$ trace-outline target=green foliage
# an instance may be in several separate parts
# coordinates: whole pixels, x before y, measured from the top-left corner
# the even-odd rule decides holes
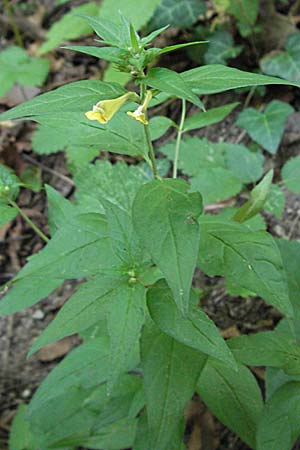
[[[204,14],[206,11],[206,7],[204,1],[190,0],[161,0],[159,5],[155,11],[153,17],[150,22],[149,27],[151,29],[159,28],[164,26],[168,24],[171,26],[175,26],[188,27],[192,25],[197,21],[199,16]]]
[[[268,196],[264,205],[264,210],[274,215],[275,217],[280,218],[284,210],[285,204],[285,198],[284,194],[282,190],[278,185],[274,184],[271,184]]]
[[[230,0],[227,9],[228,13],[232,14],[237,20],[237,25],[240,32],[242,36],[247,36],[253,32],[253,28],[255,24],[258,15],[259,9],[259,0]]]
[[[296,157],[290,158],[284,165],[282,169],[281,174],[283,182],[287,188],[291,191],[295,193],[299,193],[300,191],[300,159],[297,155]]]
[[[224,30],[213,32],[209,39],[208,49],[204,56],[205,63],[210,64],[222,64],[226,65],[227,61],[238,56],[242,50],[242,46],[234,46],[234,42],[232,37],[230,33]]]
[[[237,125],[246,130],[254,141],[258,143],[265,149],[272,154],[276,153],[280,144],[281,139],[283,135],[285,123],[288,117],[294,110],[289,104],[279,101],[274,100],[268,104],[263,113],[253,108],[248,108],[243,111],[240,114],[237,121]]]
[[[1,52],[0,53],[0,64],[1,68],[0,79],[0,97],[4,96],[13,86],[14,84],[18,84],[22,86],[41,86],[44,82],[47,76],[49,69],[49,62],[45,59],[30,57],[24,49],[15,46],[11,46]]]
[[[46,244],[3,289],[0,314],[7,315],[35,304],[68,279],[78,279],[78,287],[30,349],[30,355],[45,345],[77,333],[82,342],[60,362],[39,387],[28,406],[21,408],[12,427],[11,450],[72,450],[76,448],[154,450],[184,450],[184,409],[197,391],[213,414],[236,433],[250,446],[259,450],[289,450],[300,433],[298,407],[299,377],[300,370],[299,243],[273,240],[259,212],[263,207],[279,215],[283,201],[275,201],[271,171],[264,175],[264,158],[259,150],[227,142],[213,143],[197,137],[181,137],[186,133],[223,120],[236,107],[235,103],[186,116],[186,101],[204,110],[199,96],[242,87],[255,87],[271,84],[296,86],[287,81],[213,64],[179,73],[152,65],[159,55],[199,42],[156,48],[149,45],[166,27],[140,38],[135,28],[147,22],[159,2],[141,2],[149,7],[143,17],[134,2],[119,3],[125,16],[115,17],[116,3],[103,0],[101,17],[75,17],[82,25],[94,29],[104,47],[69,47],[111,61],[122,72],[132,76],[140,92],[127,91],[121,84],[95,80],[76,82],[35,98],[0,115],[0,120],[31,119],[41,124],[34,138],[34,148],[43,154],[65,149],[74,172],[75,195],[71,202],[47,185],[50,240],[34,227]],[[226,291],[244,297],[259,296],[286,316],[274,330],[224,341],[216,326],[199,305],[199,297],[206,289],[192,289],[195,268],[204,275],[224,277]],[[12,217],[19,208],[15,202],[21,186],[40,187],[36,179],[30,180],[25,172],[21,181],[8,169],[0,165],[0,223]],[[263,118],[273,130],[267,151],[276,152],[289,107],[274,101],[266,109]],[[238,19],[241,32],[254,31],[258,2],[230,1],[222,6]],[[260,179],[242,208],[226,208],[217,215],[206,214],[202,205],[232,197]],[[148,113],[149,109],[171,98],[181,98],[182,112],[179,124],[166,117]],[[288,188],[298,193],[298,158],[293,158],[282,168],[282,180]],[[267,366],[267,399],[264,405],[259,386],[247,365]],[[168,13],[172,15],[181,3],[192,8],[189,18],[180,11],[181,17],[196,20],[204,3],[187,1],[172,4]],[[157,158],[153,147],[171,126],[178,137],[157,150],[168,158]],[[88,162],[103,150],[131,157],[121,162],[106,155],[92,165]],[[272,108],[276,110],[276,122],[269,117]],[[177,179],[177,167],[187,179]],[[169,178],[170,161],[173,165],[173,178]],[[259,120],[254,131],[264,129]],[[159,5],[164,11],[169,3],[163,2]],[[246,7],[249,15],[246,21],[243,11]]]
[[[261,59],[260,64],[262,71],[267,74],[281,77],[286,79],[292,82],[300,83],[300,33],[296,33],[289,36],[288,37],[285,43],[284,50],[282,51],[274,51],[269,54],[265,56]]]

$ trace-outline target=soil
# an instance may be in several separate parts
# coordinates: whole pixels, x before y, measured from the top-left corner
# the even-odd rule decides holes
[[[77,283],[67,281],[61,288],[52,293],[49,297],[33,307],[9,317],[0,317],[0,450],[6,450],[11,421],[19,405],[29,401],[39,384],[68,351],[79,343],[76,336],[59,342],[27,359],[27,353],[34,340],[53,318],[58,310],[71,295]],[[203,300],[203,308],[219,327],[226,338],[242,333],[273,329],[280,317],[277,311],[258,298],[235,298],[228,295],[220,283],[222,279],[206,279],[209,289]],[[18,172],[33,161],[41,169],[43,180],[58,190],[66,197],[71,198],[74,186],[65,177],[69,176],[62,152],[52,156],[39,156],[32,153],[30,140],[34,125],[25,121],[10,129],[0,128],[0,160],[4,162]],[[187,419],[187,434],[190,450],[252,450],[234,434],[212,417],[200,400],[196,398],[190,404],[186,413]],[[42,248],[42,243],[21,219],[17,218],[6,227],[0,229],[0,286],[11,279],[24,265],[28,256]],[[101,64],[95,64],[95,59],[88,56],[80,56],[60,50],[52,58],[52,71],[47,84],[46,91],[70,81],[93,77],[103,68]],[[268,229],[274,236],[300,240],[300,197],[285,190],[286,202],[285,210],[280,220],[266,214]],[[242,104],[227,119],[220,124],[210,127],[198,134],[214,141],[224,141],[249,144],[248,136],[235,126],[236,117],[246,100],[247,94],[241,93],[239,98]],[[300,136],[299,115],[295,114],[289,118],[280,150],[273,161],[278,174],[280,168],[288,157],[299,154]],[[23,189],[19,203],[47,234],[46,216],[47,210],[44,193],[34,193]],[[284,88],[270,88],[264,101],[274,98],[292,102],[298,108],[300,100],[292,89]],[[236,94],[228,93],[203,98],[207,108],[225,104],[238,99]],[[15,92],[11,92],[2,103],[3,109],[20,100]],[[175,102],[168,110],[168,115],[173,119],[178,121],[179,111]],[[263,369],[253,371],[261,383],[263,379]],[[180,71],[191,62],[179,59]],[[198,273],[195,278],[196,283],[203,282],[203,276]],[[253,97],[252,105],[262,102],[261,97]],[[91,39],[87,38],[85,44],[92,43]],[[4,46],[10,42],[0,42]]]

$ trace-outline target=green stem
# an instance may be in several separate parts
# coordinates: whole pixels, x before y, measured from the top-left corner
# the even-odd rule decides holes
[[[9,2],[9,0],[3,0],[5,9],[10,21],[13,31],[17,43],[20,47],[24,47],[24,45],[22,37],[20,31],[14,18],[14,16],[13,11]]]
[[[148,125],[144,125],[145,134],[148,147],[149,151],[149,156],[151,164],[152,172],[153,172],[154,178],[159,178],[156,164],[155,157],[154,149],[152,143]]]
[[[33,229],[37,235],[41,237],[46,243],[49,242],[49,238],[38,228],[24,212],[17,204],[17,203],[12,200],[9,201],[9,202],[11,206],[12,206],[17,209],[19,213],[27,223]]]
[[[183,132],[183,128],[186,114],[186,100],[182,98],[182,110],[180,122],[178,130],[177,138],[176,142],[175,153],[173,168],[173,178],[177,178],[178,164],[180,148],[181,140]]]

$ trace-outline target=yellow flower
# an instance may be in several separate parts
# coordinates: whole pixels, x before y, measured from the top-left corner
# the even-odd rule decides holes
[[[131,92],[127,92],[127,93],[121,96],[114,99],[103,100],[94,105],[92,110],[85,113],[85,116],[90,120],[96,120],[102,124],[106,124],[123,105],[129,100],[137,101],[139,98],[135,93]]]
[[[149,124],[148,123],[147,116],[147,109],[150,102],[152,98],[152,93],[150,90],[146,92],[146,95],[143,104],[138,107],[134,112],[127,112],[128,116],[135,119],[135,120],[139,121],[145,125]]]

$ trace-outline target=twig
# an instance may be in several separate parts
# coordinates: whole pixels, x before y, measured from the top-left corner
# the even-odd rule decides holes
[[[75,185],[73,181],[68,177],[44,165],[44,164],[37,161],[33,158],[28,155],[24,154],[21,156],[27,161],[40,168],[44,171],[56,176],[72,186],[74,186]]]
[[[10,24],[13,30],[16,42],[20,47],[24,47],[24,45],[22,37],[19,29],[17,24],[15,20],[13,11],[9,2],[9,0],[3,0],[5,10],[9,19]]]

